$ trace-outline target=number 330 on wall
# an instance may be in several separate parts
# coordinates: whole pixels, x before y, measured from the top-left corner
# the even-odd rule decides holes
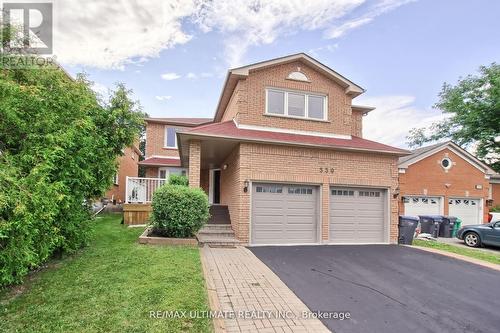
[[[333,174],[334,172],[334,168],[326,168],[320,167],[319,170],[320,173]]]

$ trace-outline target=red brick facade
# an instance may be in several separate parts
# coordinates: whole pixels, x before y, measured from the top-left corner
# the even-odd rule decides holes
[[[227,108],[222,117],[222,121],[237,119],[238,123],[246,125],[254,125],[306,131],[320,132],[332,134],[361,136],[362,121],[361,112],[352,112],[352,98],[346,94],[344,88],[332,80],[300,61],[281,65],[252,72],[246,79],[238,82]],[[328,99],[328,117],[327,121],[294,119],[290,118],[265,115],[265,96],[266,88],[277,88],[322,94],[326,95]],[[309,78],[309,82],[303,82],[286,79],[289,73],[298,69]]]
[[[489,181],[486,176],[485,172],[480,170],[450,149],[446,148],[413,164],[409,165],[405,172],[399,174],[399,182],[401,197],[408,195],[437,196],[444,198],[444,215],[448,215],[448,197],[461,197],[478,199],[482,199],[483,205],[483,214],[485,219],[487,219],[488,209],[486,203],[489,196]],[[447,172],[441,165],[441,160],[446,157],[452,161],[453,165]],[[404,215],[404,204],[400,201],[399,208],[399,213]]]
[[[492,207],[499,207],[500,209],[500,183],[491,183],[490,185],[491,187],[491,191]]]
[[[126,190],[126,177],[138,177],[138,166],[139,156],[138,149],[129,147],[124,150],[124,155],[118,158],[117,183],[112,185],[112,188],[106,193],[105,197],[110,200],[116,200],[117,203],[125,202]]]

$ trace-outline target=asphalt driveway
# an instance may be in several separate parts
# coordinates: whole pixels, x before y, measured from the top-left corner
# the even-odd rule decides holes
[[[453,332],[498,332],[500,325],[500,272],[455,259],[411,248],[392,245],[361,245],[359,246],[309,246],[255,247],[249,249],[279,276],[284,283],[313,311],[339,311],[350,312],[352,318],[348,320],[323,319],[323,323],[334,332]]]

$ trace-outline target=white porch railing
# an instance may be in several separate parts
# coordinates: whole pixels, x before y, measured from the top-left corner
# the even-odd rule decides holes
[[[126,203],[150,203],[152,200],[152,195],[159,187],[167,182],[167,179],[153,178],[130,177],[126,177]]]

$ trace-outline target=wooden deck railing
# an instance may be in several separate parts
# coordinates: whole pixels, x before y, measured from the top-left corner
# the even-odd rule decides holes
[[[152,196],[155,191],[162,185],[166,183],[167,179],[153,178],[131,177],[126,177],[126,203],[150,203],[152,200]]]

